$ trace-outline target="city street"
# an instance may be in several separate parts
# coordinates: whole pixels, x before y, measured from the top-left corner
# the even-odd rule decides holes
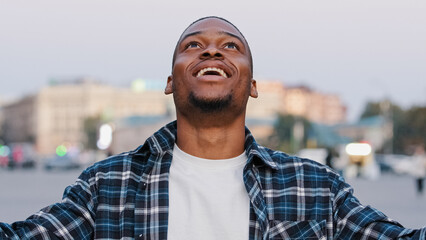
[[[4,169],[0,169],[0,222],[11,222],[24,219],[31,214],[43,207],[60,200],[65,187],[74,182],[82,170],[63,171],[55,172],[48,172],[39,169],[35,170],[22,170],[8,171]],[[408,176],[383,175],[379,180],[374,181],[362,179],[349,179],[348,182],[355,188],[355,194],[363,204],[369,204],[382,211],[408,228],[417,228],[426,226],[426,194],[418,197],[415,191],[414,180]]]

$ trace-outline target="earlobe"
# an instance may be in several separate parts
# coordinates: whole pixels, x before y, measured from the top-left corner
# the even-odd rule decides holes
[[[258,97],[258,93],[257,89],[256,80],[252,79],[251,82],[251,87],[250,96],[254,98],[257,98]]]
[[[173,92],[173,80],[172,75],[170,75],[167,80],[167,84],[165,89],[165,93],[166,95],[174,93]]]

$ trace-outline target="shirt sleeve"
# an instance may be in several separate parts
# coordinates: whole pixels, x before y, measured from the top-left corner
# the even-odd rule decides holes
[[[14,239],[18,240],[23,239],[92,239],[93,235],[94,221],[96,205],[96,186],[93,178],[91,178],[88,170],[85,170],[79,177],[76,182],[65,189],[62,202],[54,204],[42,209],[37,213],[31,216],[24,221],[20,221],[10,224],[0,223],[0,239]]]
[[[369,206],[363,206],[353,194],[353,190],[351,186],[345,182],[343,178],[338,175],[334,176],[332,190],[335,197],[333,204],[334,222],[333,222],[335,229],[334,238],[337,239],[426,239],[426,228],[414,230],[415,229],[407,229],[397,222],[389,218],[381,212]]]

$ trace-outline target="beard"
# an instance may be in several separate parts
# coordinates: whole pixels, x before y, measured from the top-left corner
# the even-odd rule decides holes
[[[193,92],[191,92],[188,97],[189,103],[201,110],[204,113],[215,113],[220,112],[224,109],[228,108],[230,106],[232,99],[232,95],[230,94],[226,96],[220,98],[212,99],[205,99],[197,97]]]

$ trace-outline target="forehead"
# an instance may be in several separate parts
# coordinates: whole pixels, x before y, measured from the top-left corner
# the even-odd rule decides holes
[[[230,33],[239,37],[242,39],[244,38],[238,30],[233,26],[227,22],[220,19],[214,18],[208,18],[197,22],[188,27],[182,34],[181,38],[179,39],[181,40],[186,36],[189,34],[197,32],[214,32],[221,33],[225,32]]]

